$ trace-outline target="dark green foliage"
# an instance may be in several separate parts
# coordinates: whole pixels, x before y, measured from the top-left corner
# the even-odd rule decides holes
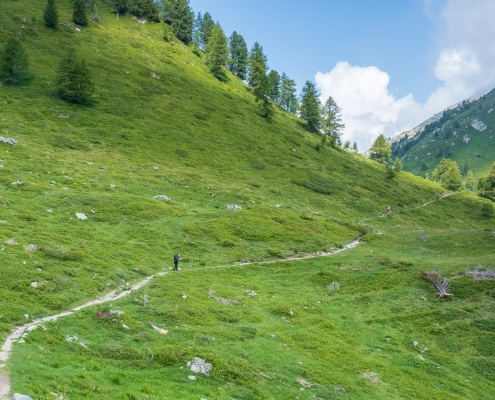
[[[375,141],[370,149],[370,158],[382,164],[386,164],[390,161],[391,153],[392,153],[390,145],[386,140],[384,136],[381,133]]]
[[[495,215],[495,213],[493,205],[489,203],[483,203],[482,207],[481,208],[481,215],[484,217],[489,218],[493,218]]]
[[[330,96],[327,100],[322,108],[322,128],[324,132],[330,139],[330,144],[333,148],[341,145],[341,141],[340,137],[345,126],[342,122],[341,111],[334,99]]]
[[[187,44],[192,40],[192,36],[193,20],[194,16],[192,11],[189,5],[189,0],[176,0],[173,5],[171,13],[172,21],[172,28],[174,33],[179,40]]]
[[[249,71],[248,82],[249,86],[253,89],[253,93],[256,95],[257,92],[265,90],[266,92],[266,76],[268,68],[267,63],[267,58],[263,51],[262,46],[257,42],[255,42],[251,50],[249,57]]]
[[[398,172],[402,171],[403,166],[402,163],[398,157],[396,157],[394,163],[394,169],[397,173]]]
[[[74,23],[82,26],[86,26],[88,25],[88,21],[86,5],[84,0],[74,0],[73,14],[72,19]]]
[[[296,88],[296,84],[294,80],[288,78],[284,71],[281,77],[281,91],[280,95],[279,104],[283,109],[293,114],[295,114],[299,108],[299,104],[296,92],[297,92]]]
[[[77,56],[74,50],[70,49],[66,56],[61,62],[56,81],[56,88],[58,96],[62,99],[68,102],[88,105],[92,103],[92,98],[94,90],[94,85],[90,71],[84,59]]]
[[[495,201],[495,163],[493,163],[492,167],[487,175],[480,178],[479,180],[478,187],[479,195],[483,197],[488,198]]]
[[[29,64],[28,57],[19,39],[12,37],[6,42],[3,52],[0,53],[0,79],[6,84],[13,85],[17,85],[25,83],[30,79]]]
[[[358,147],[356,142],[354,142],[352,147],[352,151],[356,153],[358,153]]]
[[[248,66],[248,59],[249,55],[246,43],[243,37],[234,31],[229,39],[229,59],[228,63],[230,71],[236,76],[242,80],[245,80],[247,76]]]
[[[302,89],[300,106],[299,107],[300,117],[306,122],[308,131],[312,132],[316,132],[320,129],[321,125],[321,105],[319,100],[317,91],[315,85],[311,81],[307,81]]]
[[[315,174],[311,174],[308,180],[304,181],[298,180],[294,180],[291,182],[297,185],[304,187],[314,192],[322,194],[330,194],[336,190],[331,188],[335,185],[332,181],[327,178]]]
[[[214,76],[221,80],[226,80],[226,72],[225,65],[226,65],[228,56],[227,39],[220,25],[218,24],[213,28],[210,39],[206,46],[206,51],[207,55],[206,62]]]
[[[215,26],[215,22],[213,20],[211,16],[207,11],[203,16],[202,19],[199,24],[199,33],[201,46],[199,46],[203,49],[206,49],[206,46],[210,37],[214,26]]]
[[[116,0],[115,2],[116,12],[122,14],[129,13],[139,18],[143,18],[149,21],[155,22],[159,22],[159,12],[156,3],[152,0]]]
[[[278,72],[274,70],[271,70],[267,76],[268,82],[267,81],[268,87],[268,95],[271,100],[276,103],[279,103],[280,99],[280,82],[281,78]]]
[[[59,20],[57,8],[55,4],[55,0],[48,0],[48,1],[43,13],[43,17],[45,24],[46,27],[54,29],[57,29]]]
[[[427,166],[426,162],[423,162],[421,169],[421,171],[425,171],[428,170],[428,166]]]

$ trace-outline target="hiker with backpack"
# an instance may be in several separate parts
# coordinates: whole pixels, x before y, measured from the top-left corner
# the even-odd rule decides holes
[[[176,253],[174,256],[174,269],[172,270],[177,271],[178,271],[178,265],[180,258],[181,260],[180,255],[180,253]]]

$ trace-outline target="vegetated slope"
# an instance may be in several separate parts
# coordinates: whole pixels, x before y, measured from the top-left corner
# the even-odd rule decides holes
[[[399,156],[403,163],[404,170],[423,176],[427,173],[431,174],[442,158],[448,158],[456,161],[464,175],[468,170],[472,170],[475,176],[479,177],[487,173],[495,158],[495,90],[492,91],[476,100],[469,99],[450,109],[444,111],[438,120],[431,122],[409,136],[403,134],[391,139],[393,157]]]
[[[163,41],[164,24],[142,24],[128,16],[116,16],[102,6],[99,23],[78,31],[70,21],[70,1],[58,1],[62,24],[59,31],[46,30],[40,21],[44,2],[2,2],[0,45],[12,34],[18,34],[31,60],[32,82],[25,87],[0,86],[0,136],[15,138],[20,143],[15,148],[2,143],[0,184],[2,252],[0,299],[0,333],[4,338],[14,325],[64,310],[102,293],[170,267],[173,253],[181,251],[184,277],[167,275],[115,307],[125,308],[124,321],[97,317],[93,309],[59,324],[48,324],[45,338],[40,328],[15,347],[11,368],[13,388],[38,398],[66,391],[70,398],[98,397],[101,392],[108,398],[198,398],[206,392],[213,398],[281,398],[301,394],[296,376],[322,384],[320,397],[335,395],[332,384],[344,383],[357,399],[378,390],[391,398],[404,389],[388,384],[375,389],[356,370],[370,373],[376,364],[365,361],[369,341],[360,335],[356,347],[345,331],[364,332],[361,324],[339,325],[339,339],[332,358],[324,350],[335,344],[331,341],[333,325],[325,319],[333,310],[315,306],[330,294],[324,285],[316,289],[301,283],[322,271],[326,283],[329,269],[364,266],[366,273],[341,300],[348,315],[388,280],[385,272],[373,287],[374,269],[379,264],[367,243],[358,257],[346,254],[337,265],[321,262],[246,269],[236,279],[233,271],[202,273],[201,268],[247,261],[259,261],[337,248],[364,234],[364,240],[380,243],[394,265],[416,257],[416,247],[404,248],[418,228],[425,226],[440,237],[456,229],[458,242],[468,241],[464,232],[472,229],[481,239],[480,256],[468,259],[486,263],[491,237],[479,231],[490,228],[490,220],[479,214],[480,200],[465,194],[432,211],[408,211],[443,192],[441,186],[404,172],[388,180],[384,167],[352,153],[326,148],[315,150],[321,138],[307,133],[296,117],[277,111],[271,121],[264,120],[245,85],[231,76],[225,84],[215,79],[192,49],[177,41]],[[94,107],[69,105],[56,98],[53,86],[58,65],[69,46],[85,57],[94,75],[97,91]],[[247,297],[246,290],[258,291],[258,284],[263,294],[255,303],[274,295],[279,304],[264,304],[254,314],[250,308],[231,309],[207,296],[210,286],[219,298]],[[214,364],[214,375],[192,388],[182,367],[193,356],[203,356]],[[361,223],[382,213],[388,204],[405,215],[394,221],[384,240]],[[259,372],[275,369],[284,344],[295,348],[275,373],[286,371],[289,387],[274,378],[264,392]],[[93,333],[88,354],[78,354],[64,336],[85,335],[86,328]],[[297,336],[291,336],[290,303],[319,314],[298,321]],[[343,373],[333,377],[323,370],[336,361],[345,349]],[[176,326],[177,335],[156,338],[150,323],[169,329]],[[430,266],[423,260],[412,270],[401,271],[406,279],[417,282],[418,270]],[[480,371],[493,360],[486,351],[474,358]],[[491,383],[478,372],[468,371],[487,393]],[[422,370],[437,372],[431,364],[415,366],[414,376],[426,377]],[[245,356],[257,347],[263,350],[254,352],[261,366]],[[198,344],[217,343],[227,345],[209,350]],[[306,353],[309,370],[296,364]],[[390,367],[382,380],[387,381],[398,372]],[[456,373],[456,391],[465,366]],[[400,291],[391,295],[401,297],[401,279],[394,284]],[[78,220],[76,212],[86,213],[88,220]],[[171,201],[155,200],[156,195],[169,196]],[[242,206],[240,211],[226,210],[232,204]],[[183,294],[194,301],[183,307]],[[301,291],[307,293],[308,304],[302,304]],[[464,259],[453,263],[458,270],[464,266]],[[276,346],[271,345],[272,335],[280,335]],[[145,307],[142,296],[151,296]],[[392,366],[385,358],[378,364]],[[262,342],[246,340],[256,336]]]

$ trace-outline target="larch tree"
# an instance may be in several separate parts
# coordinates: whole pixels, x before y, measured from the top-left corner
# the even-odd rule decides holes
[[[358,153],[358,147],[356,142],[354,142],[352,147],[352,151],[356,153]]]
[[[488,174],[484,176],[479,179],[478,188],[479,195],[488,199],[495,200],[495,162],[491,168]]]
[[[92,103],[94,89],[94,85],[90,71],[84,59],[79,57],[72,48],[70,49],[67,54],[62,60],[58,70],[57,78],[55,83],[58,96],[65,101],[68,102],[88,105]]]
[[[230,71],[241,80],[245,80],[247,76],[249,52],[244,38],[235,31],[234,31],[229,39],[229,58],[228,63]]]
[[[266,81],[266,76],[268,68],[267,63],[267,58],[263,51],[262,46],[257,42],[255,42],[251,50],[249,57],[249,67],[248,84],[252,89],[254,94],[255,94],[261,91],[266,91],[267,82]]]
[[[284,72],[281,77],[281,92],[279,102],[278,104],[285,110],[295,115],[299,107],[299,102],[297,97],[297,93],[296,84],[294,80],[290,79]]]
[[[206,51],[206,46],[208,42],[210,36],[215,25],[215,23],[210,15],[207,11],[203,16],[200,26],[199,31],[200,29],[200,34],[201,48]]]
[[[86,26],[88,25],[88,21],[86,5],[84,0],[74,0],[73,13],[72,19],[74,23],[82,26]]]
[[[19,39],[15,37],[11,37],[6,43],[4,49],[0,54],[0,78],[6,85],[19,85],[25,83],[30,79],[31,75],[29,71],[29,61],[28,56]]]
[[[201,33],[200,31],[203,18],[201,11],[199,11],[195,16],[193,20],[193,25],[192,42],[199,48],[204,49],[204,48],[201,41]]]
[[[220,80],[226,80],[226,72],[225,68],[228,58],[228,52],[227,39],[220,25],[216,24],[212,30],[210,38],[206,46],[206,51],[207,55],[206,59],[206,63],[215,77],[216,77]]]
[[[397,172],[401,172],[403,168],[402,162],[400,161],[399,157],[396,157],[394,161],[394,170]]]
[[[268,95],[272,101],[278,104],[280,100],[281,90],[280,83],[281,79],[280,75],[277,71],[273,70],[271,70],[268,74],[267,78],[268,80],[267,85],[268,83]]]
[[[172,29],[176,37],[185,44],[189,43],[192,39],[193,19],[194,15],[189,5],[189,0],[175,0],[172,6],[171,14],[172,24]]]
[[[336,147],[341,145],[341,139],[342,131],[345,127],[345,124],[342,123],[341,111],[334,99],[330,96],[325,103],[322,108],[322,128],[324,132],[329,138],[329,142],[332,147]]]
[[[43,13],[43,17],[45,24],[46,27],[54,29],[57,29],[59,20],[58,12],[57,8],[55,4],[55,0],[48,0],[45,8]]]
[[[447,189],[457,191],[462,187],[462,183],[460,170],[456,162],[453,160],[443,158],[434,170],[433,169],[432,176],[432,180],[439,182],[447,188]]]
[[[386,140],[383,134],[380,134],[377,138],[370,149],[370,158],[382,164],[386,165],[390,162],[392,152],[390,144]]]
[[[315,84],[307,80],[304,86],[303,85],[301,96],[301,100],[299,108],[300,117],[306,122],[308,131],[313,132],[317,132],[321,127],[321,105]]]

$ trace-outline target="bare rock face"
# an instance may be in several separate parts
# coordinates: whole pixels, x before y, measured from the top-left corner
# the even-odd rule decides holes
[[[482,121],[478,119],[474,119],[471,123],[471,126],[475,129],[481,132],[482,132],[487,129],[487,127]]]

